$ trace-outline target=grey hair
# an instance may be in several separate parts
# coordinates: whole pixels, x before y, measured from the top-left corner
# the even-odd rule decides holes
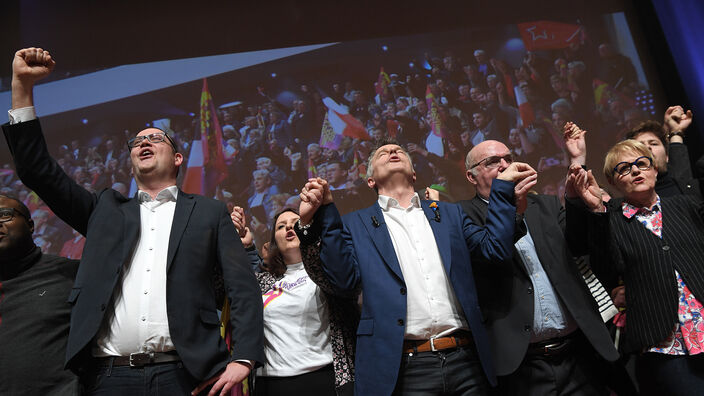
[[[415,172],[413,162],[408,152],[401,146],[396,142],[392,140],[381,140],[378,144],[374,150],[370,153],[367,164],[367,170],[366,177],[367,179],[372,178],[373,174],[373,160],[378,149],[386,145],[398,145],[401,150],[408,158],[411,166],[411,170]]]
[[[473,164],[472,163],[471,149],[467,154],[465,160],[465,164],[466,170],[470,171],[473,176],[477,176],[477,172],[476,167],[472,169]]]

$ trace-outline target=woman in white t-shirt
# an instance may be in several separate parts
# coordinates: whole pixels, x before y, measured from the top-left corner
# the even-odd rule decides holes
[[[314,395],[352,395],[355,332],[358,316],[354,300],[335,296],[323,273],[319,256],[319,242],[302,246],[294,228],[300,217],[293,209],[286,209],[275,216],[269,248],[268,262],[264,271],[256,274],[262,291],[265,344],[264,349],[267,362],[256,371],[255,395],[307,394]],[[237,207],[233,213],[233,221],[238,229],[243,230],[242,242],[250,252],[253,248],[251,234],[243,222],[243,216],[236,218]]]

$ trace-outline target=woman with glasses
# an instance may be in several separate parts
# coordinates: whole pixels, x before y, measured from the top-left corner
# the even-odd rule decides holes
[[[657,172],[650,149],[638,141],[626,140],[615,145],[606,155],[604,173],[609,183],[623,195],[623,199],[605,208],[597,182],[591,173],[574,164],[570,169],[567,180],[568,211],[579,213],[580,209],[571,198],[579,197],[592,214],[582,217],[587,227],[586,239],[589,243],[593,270],[600,279],[614,279],[621,275],[626,287],[626,302],[628,309],[623,345],[625,353],[637,353],[636,374],[642,395],[669,395],[700,394],[704,388],[704,297],[704,205],[687,196],[660,197],[654,190]]]
[[[300,241],[294,229],[301,218],[294,209],[284,209],[275,216],[268,252],[269,262],[264,271],[256,274],[261,289],[264,309],[264,348],[267,361],[258,371],[254,389],[257,396],[291,394],[330,395],[353,395],[355,330],[357,325],[358,315],[354,299],[338,297],[324,275],[320,260],[320,241]],[[243,210],[237,206],[233,211],[232,218],[236,228],[242,231],[240,237],[248,251],[254,251],[251,234],[245,225]],[[259,261],[255,254],[250,253],[250,258]]]

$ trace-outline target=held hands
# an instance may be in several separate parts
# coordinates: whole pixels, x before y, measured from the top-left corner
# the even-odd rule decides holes
[[[302,189],[300,194],[301,202],[299,209],[299,212],[301,224],[305,225],[310,224],[317,209],[322,205],[328,204],[333,202],[333,198],[327,181],[321,178],[311,178]]]
[[[526,178],[537,173],[531,166],[525,163],[519,162],[513,162],[497,176],[497,179],[508,181],[512,182],[517,183]]]
[[[589,209],[595,212],[604,212],[602,192],[591,171],[585,171],[580,165],[572,164],[569,169],[567,178],[565,191],[567,198],[574,198],[579,197]]]
[[[197,395],[208,386],[214,384],[208,394],[210,396],[220,395],[222,396],[229,395],[232,387],[242,382],[250,374],[250,368],[245,364],[238,362],[232,362],[227,365],[224,371],[217,375],[202,383],[195,389],[191,393],[191,395]]]
[[[429,187],[426,187],[424,194],[424,199],[427,200],[440,201],[440,195],[439,191]]]
[[[563,136],[568,154],[570,158],[570,163],[580,165],[585,164],[586,156],[586,147],[585,134],[588,132],[581,129],[577,125],[572,122],[567,122],[563,128]]]
[[[243,208],[235,206],[231,214],[231,218],[234,225],[238,232],[238,234],[244,247],[250,247],[253,243],[253,238],[252,234],[250,230],[246,225],[246,220]]]
[[[497,179],[515,182],[514,191],[516,209],[517,213],[521,214],[526,210],[527,204],[527,193],[537,184],[537,173],[529,164],[518,162],[513,162],[504,170],[498,175]]]
[[[693,114],[691,110],[684,111],[684,109],[680,106],[670,106],[666,111],[664,117],[664,126],[667,132],[670,134],[678,132],[684,132],[688,128],[691,123],[693,118]]]

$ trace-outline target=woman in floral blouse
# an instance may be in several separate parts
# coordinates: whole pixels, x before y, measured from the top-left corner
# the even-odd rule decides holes
[[[302,246],[294,229],[299,217],[295,210],[286,209],[275,216],[269,249],[268,264],[264,271],[256,274],[262,291],[264,313],[265,353],[267,360],[258,370],[254,387],[256,395],[306,394],[315,395],[353,395],[355,331],[358,319],[358,315],[354,300],[337,296],[323,274],[319,256],[319,241]],[[235,208],[232,216],[235,226],[240,230],[243,244],[251,251],[253,246],[251,235],[244,223],[244,217],[240,208]],[[250,255],[255,260],[259,260],[255,255]]]
[[[704,389],[704,321],[702,317],[704,297],[704,204],[684,195],[660,198],[654,188],[658,172],[649,148],[636,140],[626,140],[617,144],[607,153],[604,168],[606,178],[623,196],[623,200],[611,201],[607,209],[602,202],[601,193],[592,174],[573,164],[567,179],[568,219],[581,216],[588,226],[583,239],[589,242],[593,270],[600,279],[613,279],[622,275],[626,288],[627,316],[625,334],[624,352],[637,353],[636,373],[642,395],[679,395],[700,394]],[[585,217],[586,212],[581,210],[571,197],[579,197],[592,214]],[[571,229],[568,223],[568,230],[580,230],[579,226]]]

